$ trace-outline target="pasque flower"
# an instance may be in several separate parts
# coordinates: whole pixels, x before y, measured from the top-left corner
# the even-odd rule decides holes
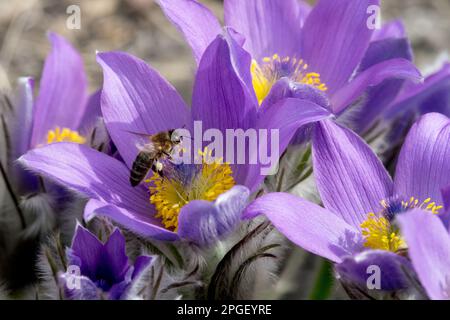
[[[48,33],[52,48],[45,61],[36,100],[34,97],[34,80],[30,78],[19,78],[15,93],[3,93],[1,97],[2,103],[0,131],[0,151],[2,160],[0,164],[0,182],[2,191],[0,191],[0,210],[3,214],[0,223],[0,233],[4,235],[0,241],[0,245],[3,249],[0,258],[0,272],[11,289],[17,289],[34,281],[36,274],[35,264],[40,240],[48,237],[49,232],[62,225],[59,217],[63,216],[67,220],[77,213],[75,201],[67,201],[69,197],[59,188],[54,188],[35,175],[23,169],[15,160],[31,149],[59,141],[72,141],[83,144],[85,128],[92,125],[100,111],[97,94],[88,98],[86,77],[81,56],[65,39],[55,33]],[[15,212],[21,224],[16,224],[13,217]],[[63,226],[63,230],[74,230]]]
[[[387,25],[381,30],[374,32],[375,27],[370,25],[371,18],[369,9],[379,5],[379,0],[347,1],[320,0],[313,9],[303,1],[291,0],[224,0],[224,8],[225,32],[236,39],[251,56],[251,61],[243,61],[237,57],[235,67],[239,74],[251,69],[251,76],[244,79],[246,84],[260,105],[271,105],[282,98],[291,97],[312,101],[338,115],[365,93],[367,88],[381,84],[384,80],[397,78],[417,80],[421,79],[419,72],[405,56],[397,54],[396,46],[384,46],[385,51],[371,50],[374,55],[367,51],[372,40],[383,41],[399,33],[391,25]],[[216,17],[205,7],[194,0],[157,0],[168,18],[184,35],[192,49],[197,62],[201,59],[206,47],[223,30]],[[361,68],[362,61],[367,68]]]
[[[214,128],[221,130],[243,128],[279,129],[280,154],[297,129],[304,124],[329,116],[326,110],[311,103],[305,103],[303,108],[298,108],[295,98],[279,102],[277,110],[258,110],[240,76],[234,72],[234,63],[230,51],[238,53],[242,50],[233,39],[218,36],[206,50],[200,62],[195,81],[191,111],[173,87],[141,60],[122,52],[98,53],[98,61],[104,70],[104,82],[101,101],[102,112],[107,128],[123,162],[82,145],[71,143],[59,143],[36,149],[19,159],[25,166],[90,198],[85,210],[85,216],[88,220],[93,213],[106,216],[140,235],[163,240],[176,240],[182,238],[200,244],[207,244],[230,230],[239,220],[241,210],[245,205],[250,192],[256,189],[263,177],[260,173],[260,165],[234,165],[223,162],[219,163],[194,165],[189,164],[169,165],[172,171],[163,179],[152,178],[150,183],[145,183],[133,188],[129,181],[130,168],[139,151],[137,144],[142,142],[142,134],[153,134],[166,130],[184,127],[191,129],[194,120],[202,121],[203,129]]]
[[[68,264],[69,268],[67,272],[61,276],[65,291],[67,296],[72,299],[93,300],[100,299],[106,297],[113,300],[126,298],[126,294],[128,289],[139,274],[151,263],[152,259],[150,256],[141,256],[137,257],[134,265],[130,265],[129,260],[125,251],[125,239],[119,229],[116,228],[109,237],[107,241],[103,243],[99,240],[90,232],[79,224],[76,230],[71,247],[67,249]]]
[[[445,116],[435,113],[431,113],[422,117],[411,129],[401,150],[393,183],[382,164],[368,146],[355,133],[336,124],[329,120],[322,120],[314,127],[312,142],[314,173],[324,208],[301,198],[285,193],[271,193],[257,199],[246,208],[244,217],[249,218],[264,213],[276,227],[294,243],[311,252],[322,256],[336,263],[336,269],[343,278],[365,286],[367,275],[366,270],[369,265],[379,265],[382,275],[382,289],[389,290],[402,288],[407,285],[401,268],[409,267],[409,262],[400,254],[409,248],[408,238],[404,238],[395,222],[395,218],[403,212],[414,209],[420,209],[432,215],[441,211],[444,204],[441,189],[450,184],[450,120]]]
[[[414,120],[416,116],[422,115],[431,112],[437,112],[450,116],[450,98],[449,94],[450,82],[450,66],[446,62],[442,67],[434,73],[427,76],[423,82],[418,83],[402,79],[388,79],[375,86],[367,89],[361,102],[356,104],[353,108],[349,108],[348,113],[352,121],[348,124],[357,132],[363,134],[368,130],[372,129],[375,124],[386,126],[392,123],[392,120],[409,118]],[[403,25],[401,21],[393,21],[383,26],[381,30],[374,32],[370,43],[358,70],[363,71],[378,63],[389,59],[400,58],[413,61],[413,52]]]
[[[86,75],[84,70],[82,58],[78,52],[62,37],[54,33],[48,33],[53,49],[46,59],[40,82],[39,93],[35,102],[33,96],[34,80],[30,78],[21,78],[18,83],[17,96],[15,100],[14,118],[9,123],[9,131],[11,150],[11,163],[31,149],[51,143],[63,141],[69,141],[77,143],[84,143],[86,139],[80,130],[91,126],[100,112],[100,108],[97,94],[88,97]],[[23,172],[16,166],[12,166],[12,171],[20,170],[14,180],[20,190],[27,192],[33,191],[36,186],[36,178]]]
[[[422,285],[431,299],[442,300],[446,300],[450,299],[450,238],[448,226],[448,213],[442,216],[432,215],[425,211],[417,209],[402,215],[398,219],[402,232],[408,244],[409,252],[409,256]],[[443,189],[443,195],[446,206],[446,210],[450,213],[450,186]]]

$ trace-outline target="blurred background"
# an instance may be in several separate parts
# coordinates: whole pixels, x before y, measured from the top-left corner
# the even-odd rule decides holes
[[[59,33],[71,41],[84,57],[92,91],[102,83],[101,71],[95,60],[95,51],[124,50],[142,58],[158,70],[189,100],[192,84],[194,64],[189,48],[175,29],[166,19],[154,0],[24,0],[18,1],[0,0],[0,88],[14,83],[18,76],[33,76],[38,80],[42,70],[43,62],[50,49],[46,36],[48,30]],[[431,70],[443,53],[450,51],[450,0],[382,0],[383,20],[388,21],[397,17],[403,19],[414,49],[417,65],[424,71]],[[81,29],[72,31],[66,27],[66,21],[69,16],[66,12],[67,7],[75,4],[81,7]],[[199,0],[215,12],[221,20],[223,16],[221,0]]]

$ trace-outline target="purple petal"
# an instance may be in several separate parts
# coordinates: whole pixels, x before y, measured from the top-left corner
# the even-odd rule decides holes
[[[78,224],[75,235],[73,239],[70,251],[70,256],[74,255],[75,257],[79,258],[81,274],[91,279],[95,279],[98,268],[102,262],[103,254],[102,256],[103,245],[94,235],[82,226]]]
[[[367,144],[358,136],[348,129],[342,127],[329,120],[323,120],[316,125],[313,134],[313,156],[314,174],[319,192],[325,207],[343,218],[349,224],[357,228],[367,217],[367,213],[376,212],[380,209],[380,201],[392,195],[392,181],[383,165]]]
[[[17,117],[15,120],[16,124],[12,130],[11,137],[14,148],[12,148],[13,153],[11,158],[15,160],[28,151],[30,147],[31,133],[33,121],[32,114],[33,116],[33,100],[34,80],[31,78],[24,78],[18,78],[17,93],[14,101],[16,106],[15,112]]]
[[[283,99],[288,98],[295,98],[303,100],[307,100],[312,102],[320,106],[329,109],[329,101],[327,95],[323,92],[309,85],[294,82],[287,78],[282,78],[275,83],[271,89],[268,95],[264,100],[261,106],[261,110],[268,108],[272,105]]]
[[[95,212],[97,209],[105,206],[108,205],[108,204],[103,201],[95,199],[89,199],[84,209],[83,216],[84,221],[87,222],[91,221],[95,216]]]
[[[96,57],[104,72],[104,82],[101,101],[102,112],[110,135],[129,168],[138,153],[137,143],[142,142],[141,137],[132,133],[149,134],[154,134],[164,130],[180,128],[189,124],[189,112],[187,107],[180,96],[172,86],[168,83],[154,70],[147,65],[144,61],[122,52],[99,53]]]
[[[39,95],[37,99],[33,114],[34,123],[32,133],[31,144],[33,147],[46,142],[46,133],[56,127],[67,128],[77,130],[83,117],[86,105],[87,93],[87,82],[82,59],[76,50],[62,37],[54,33],[50,33],[49,38],[52,44],[52,51],[46,59],[40,85]]]
[[[450,211],[450,185],[442,189],[442,195],[444,202],[445,209],[448,211]]]
[[[332,105],[333,111],[337,114],[341,112],[354,101],[363,94],[367,87],[375,86],[387,79],[407,79],[418,82],[422,80],[422,77],[420,73],[413,63],[405,59],[393,59],[379,63],[362,72],[354,79],[349,83],[337,91],[332,97]]]
[[[66,297],[72,300],[99,300],[101,299],[100,295],[100,291],[94,283],[88,277],[82,276],[73,276],[75,275],[65,273],[61,275],[60,280],[64,285],[64,292]],[[69,289],[67,285],[67,281],[71,281],[71,282],[80,284],[80,288]]]
[[[439,112],[450,116],[449,98],[450,84],[450,64],[445,64],[439,71],[426,78],[423,83],[409,83],[404,87],[402,91],[392,103],[386,118],[392,118],[400,113],[404,113],[409,110],[420,110],[422,114],[429,112]]]
[[[126,279],[121,282],[113,285],[108,292],[108,299],[111,300],[121,300],[126,298],[125,294],[131,283],[130,279]]]
[[[256,116],[256,99],[249,91],[241,76],[237,74],[233,60],[231,56],[231,50],[228,42],[222,36],[218,36],[205,52],[199,66],[194,87],[192,107],[192,119],[195,121],[200,121],[204,131],[208,129],[219,129],[224,135],[227,129],[244,129],[251,128],[254,124]],[[245,181],[238,177],[242,175],[241,171],[245,171],[245,166],[237,165],[232,167],[237,183],[241,184]],[[224,158],[228,160],[228,155],[227,150],[224,150]]]
[[[326,0],[320,0],[310,13],[302,30],[302,58],[309,64],[309,70],[319,73],[321,77],[321,81],[327,85],[329,94],[332,94],[346,83],[362,59],[370,41],[373,31],[368,28],[367,23],[369,16],[367,9],[372,5],[379,5],[379,0],[344,1]]]
[[[152,212],[143,212],[137,213],[136,211],[132,211],[113,205],[105,205],[107,206],[100,207],[96,209],[95,214],[99,216],[104,216],[112,220],[123,227],[145,238],[147,238],[165,241],[174,241],[179,239],[177,235],[161,226],[159,221],[153,217],[154,213]]]
[[[107,267],[110,271],[111,275],[115,278],[117,282],[121,281],[129,267],[128,258],[125,251],[125,238],[117,227],[110,236],[104,245],[104,255],[103,262]]]
[[[382,62],[391,60],[392,59],[400,58],[405,59],[409,61],[413,61],[413,55],[412,48],[410,42],[407,38],[389,38],[385,39],[371,42],[363,58],[359,67],[359,72],[364,71]]]
[[[268,133],[268,140],[261,140],[258,146],[259,153],[273,156],[277,155],[281,156],[298,130],[302,127],[310,123],[315,122],[330,117],[330,112],[326,109],[319,106],[309,101],[292,98],[287,98],[265,109],[259,114],[259,118],[256,127],[260,129],[266,129]],[[245,183],[253,192],[266,176],[261,171],[262,168],[267,169],[277,163],[262,163],[260,161],[254,165],[248,165],[245,172],[245,176],[236,177],[240,181],[245,177]],[[278,133],[278,150],[272,150],[272,132]],[[278,156],[276,160],[278,163]]]
[[[381,29],[377,30],[375,30],[372,37],[372,41],[376,41],[381,40],[392,38],[402,38],[406,37],[406,36],[405,28],[401,20],[395,20],[390,22],[383,25]]]
[[[179,224],[178,235],[183,238],[202,246],[210,244],[233,230],[239,223],[241,214],[247,203],[250,192],[246,187],[240,186],[236,186],[218,197],[215,202],[211,202],[200,200],[195,200],[190,202],[182,208],[179,217]]]
[[[283,57],[288,56],[295,56],[299,51],[300,30],[305,14],[302,9],[297,0],[267,0],[263,1],[257,0],[226,0],[224,3],[224,10],[225,24],[233,28],[245,37],[245,41],[244,48],[251,53],[252,57],[257,60],[277,54]]]
[[[408,245],[410,258],[414,267],[423,286],[431,299],[449,299],[450,287],[450,238],[448,233],[441,221],[437,216],[421,210],[415,209],[398,217],[402,232]]]
[[[228,43],[222,36],[218,36],[206,50],[200,63],[195,80],[192,102],[192,116],[193,120],[202,120],[202,125],[204,130],[211,128],[219,129],[224,133],[226,129],[247,128],[251,126],[256,110],[256,106],[245,85],[236,73],[231,57],[230,48]]]
[[[9,123],[11,125],[10,132],[10,141],[11,145],[9,157],[11,161],[15,161],[30,149],[31,135],[33,120],[33,100],[34,80],[31,78],[19,78],[14,103],[15,108],[14,113],[14,120]],[[16,164],[11,167],[10,178],[12,182],[20,193],[24,194],[36,191],[39,185],[39,182],[35,175],[25,170],[20,166]]]
[[[380,118],[398,94],[405,81],[400,79],[388,79],[376,86],[367,89],[367,96],[363,105],[358,111],[357,116],[354,122],[358,132],[363,132],[373,126],[374,122]],[[404,38],[394,39],[393,37],[381,40],[372,42],[371,43],[358,70],[363,71],[381,62],[396,58],[401,58],[413,61],[412,50],[408,39]],[[352,108],[348,112],[355,112]]]
[[[411,272],[412,268],[411,264],[407,259],[392,252],[377,250],[369,250],[344,259],[340,264],[336,265],[336,270],[340,277],[345,281],[358,285],[360,287],[367,288],[368,283],[375,286],[375,281],[372,282],[370,277],[378,271],[378,269],[370,269],[374,267],[379,268],[380,284],[380,290],[391,291],[403,289],[407,288],[409,284],[407,272]]]
[[[247,219],[263,214],[269,219],[280,232],[297,245],[313,253],[324,257],[334,262],[341,262],[343,257],[358,251],[361,247],[361,234],[354,228],[339,217],[331,212],[317,205],[287,193],[270,193],[254,200],[244,211],[243,217]]]
[[[246,86],[250,96],[253,100],[253,104],[256,105],[258,104],[254,90],[253,85],[253,81],[251,73],[251,63],[252,59],[250,55],[247,51],[242,48],[242,36],[232,29],[228,27],[226,27],[223,35],[228,44],[231,58],[232,65],[233,65],[237,75]]]
[[[312,10],[312,7],[304,0],[300,0],[298,1],[299,11],[299,18],[301,25],[302,28],[304,24],[308,15],[309,15]]]
[[[446,116],[435,113],[431,113],[421,117],[411,129],[404,143],[399,156],[394,183],[394,190],[395,194],[409,198],[414,197],[421,201],[430,198],[438,204],[442,206],[443,202],[441,193],[441,189],[450,184],[450,120]]]
[[[150,265],[153,260],[154,259],[150,256],[140,256],[136,258],[132,275],[132,279],[134,279],[136,277]]]
[[[25,167],[54,181],[92,198],[120,206],[129,210],[152,214],[153,208],[148,201],[148,194],[143,187],[132,188],[129,181],[129,171],[124,164],[115,159],[86,146],[73,143],[65,143],[61,142],[34,149],[23,156],[19,160]]]
[[[90,96],[88,100],[86,110],[83,118],[80,124],[81,129],[91,129],[102,115],[101,110],[101,90],[99,90],[90,95]]]
[[[184,36],[191,48],[198,64],[204,52],[210,43],[215,39],[217,35],[221,33],[221,26],[217,19],[211,11],[203,5],[195,0],[157,0],[161,8],[164,12],[166,16],[171,22]]]

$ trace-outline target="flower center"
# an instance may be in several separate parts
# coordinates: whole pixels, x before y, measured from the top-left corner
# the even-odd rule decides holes
[[[274,84],[280,79],[284,77],[287,77],[295,82],[310,85],[322,91],[326,91],[327,87],[320,79],[320,74],[313,72],[308,72],[308,65],[301,59],[286,57],[281,58],[277,53],[271,57],[266,57],[262,59],[262,63],[258,64],[257,60],[252,60],[251,70],[252,78],[252,82],[259,104],[266,98]]]
[[[76,131],[71,130],[68,128],[63,128],[61,131],[61,128],[57,127],[53,130],[49,130],[47,134],[47,144],[49,144],[57,142],[72,142],[80,144],[86,143],[86,139],[82,136]]]
[[[437,205],[428,198],[421,202],[417,199],[412,197],[407,201],[402,200],[398,197],[394,197],[380,202],[383,208],[379,213],[369,213],[366,220],[361,223],[362,234],[365,239],[364,247],[383,250],[394,252],[406,248],[406,244],[400,234],[398,227],[392,223],[396,215],[414,208],[426,210],[436,215],[442,207]]]
[[[211,161],[211,153],[206,148],[204,152],[199,152],[202,162],[201,164],[174,164],[168,161],[164,166],[164,178],[156,173],[149,179],[146,182],[152,183],[149,189],[151,193],[150,201],[155,207],[157,212],[156,217],[161,219],[165,228],[176,231],[178,227],[178,218],[181,208],[192,200],[201,200],[212,201],[216,200],[218,196],[232,188],[235,184],[230,165],[219,160]]]
[[[365,238],[364,246],[373,249],[377,249],[395,252],[404,246],[404,240],[400,237],[398,228],[392,224],[388,219],[382,216],[379,216],[373,213],[369,213],[367,220],[361,223],[362,233]]]

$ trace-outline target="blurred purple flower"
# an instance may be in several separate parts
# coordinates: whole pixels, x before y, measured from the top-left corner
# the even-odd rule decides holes
[[[417,83],[403,79],[387,79],[378,85],[370,88],[366,91],[363,101],[358,105],[347,112],[351,120],[351,126],[359,133],[364,133],[378,123],[385,127],[398,118],[408,118],[414,120],[417,116],[432,112],[438,112],[450,117],[450,66],[447,62],[438,71],[425,78],[424,82]],[[387,24],[373,34],[371,42],[359,67],[359,73],[378,63],[389,59],[400,58],[413,61],[413,52],[402,23],[398,20]]]
[[[193,121],[201,119],[203,129],[215,128],[220,130],[258,128],[279,130],[280,155],[296,131],[302,125],[328,117],[329,113],[325,109],[305,101],[302,108],[298,108],[298,100],[287,99],[277,104],[277,110],[259,110],[251,98],[240,76],[235,73],[230,51],[240,51],[234,40],[218,36],[207,49],[201,60],[195,81],[192,108],[188,108],[174,88],[144,62],[125,53],[113,52],[98,54],[98,60],[104,71],[104,83],[101,102],[103,116],[110,135],[119,152],[123,162],[82,145],[63,143],[51,145],[33,150],[20,159],[25,166],[90,198],[85,210],[85,219],[91,218],[93,213],[106,216],[142,236],[165,240],[186,239],[201,245],[207,244],[232,229],[240,219],[240,215],[250,193],[256,189],[264,177],[260,171],[262,165],[232,164],[223,163],[214,169],[214,175],[202,175],[198,166],[187,165],[173,166],[175,179],[165,179],[173,185],[181,184],[181,191],[185,196],[171,186],[152,186],[142,184],[132,189],[129,180],[129,170],[139,150],[137,146],[143,140],[141,134],[153,134],[170,129],[185,127],[192,130]],[[149,200],[149,186],[152,193]]]
[[[15,120],[12,124],[11,137],[11,160],[14,161],[29,150],[46,144],[61,141],[70,141],[82,143],[86,140],[80,133],[83,129],[93,125],[96,117],[100,115],[100,106],[98,102],[98,93],[88,97],[86,76],[83,65],[82,57],[64,38],[54,33],[49,33],[52,49],[51,53],[47,56],[41,78],[39,94],[35,102],[33,96],[34,80],[30,78],[20,78],[16,101]],[[37,184],[36,178],[26,173],[16,166],[17,176],[14,180],[24,192],[33,190]]]
[[[151,263],[152,259],[150,256],[140,256],[136,259],[135,264],[131,266],[125,251],[125,239],[117,227],[104,244],[90,232],[78,224],[71,248],[67,250],[68,262],[69,270],[61,276],[66,294],[70,298],[84,300],[94,300],[102,298],[101,292],[107,294],[108,299],[116,300],[119,299],[124,299],[128,289],[132,284],[133,280]]]
[[[385,118],[389,119],[399,115],[400,112],[410,111],[420,115],[432,112],[437,112],[450,117],[450,63],[447,62],[436,72],[428,76],[423,83],[412,83],[408,82],[388,107]]]
[[[370,265],[378,265],[382,273],[382,289],[389,290],[402,288],[407,285],[401,269],[409,266],[409,262],[403,257],[397,254],[407,247],[394,221],[398,214],[413,209],[418,208],[437,213],[444,204],[440,189],[450,184],[450,120],[441,114],[433,113],[424,116],[412,127],[401,150],[393,182],[382,164],[366,143],[353,132],[338,125],[329,120],[320,121],[314,128],[312,141],[314,173],[320,195],[325,208],[290,194],[280,193],[269,194],[257,199],[246,208],[244,218],[251,218],[264,213],[277,228],[293,242],[303,248],[337,263],[336,269],[340,275],[364,286],[367,278],[366,268]]]
[[[225,35],[235,38],[251,56],[251,60],[242,60],[240,55],[235,55],[235,67],[239,75],[251,70],[251,76],[243,78],[249,90],[264,108],[286,97],[297,98],[307,100],[326,108],[338,116],[366,92],[367,88],[376,86],[388,79],[410,79],[417,81],[421,79],[420,73],[403,53],[399,43],[384,45],[387,52],[376,50],[379,55],[367,56],[372,39],[385,44],[387,38],[398,36],[403,31],[394,22],[375,32],[367,25],[370,18],[369,7],[379,5],[379,0],[347,1],[320,0],[313,9],[303,1],[293,0],[224,0]],[[182,32],[193,51],[195,58],[199,62],[206,48],[216,35],[222,33],[221,25],[211,11],[194,0],[157,0],[170,21]],[[364,60],[367,64],[367,69],[359,67]]]

